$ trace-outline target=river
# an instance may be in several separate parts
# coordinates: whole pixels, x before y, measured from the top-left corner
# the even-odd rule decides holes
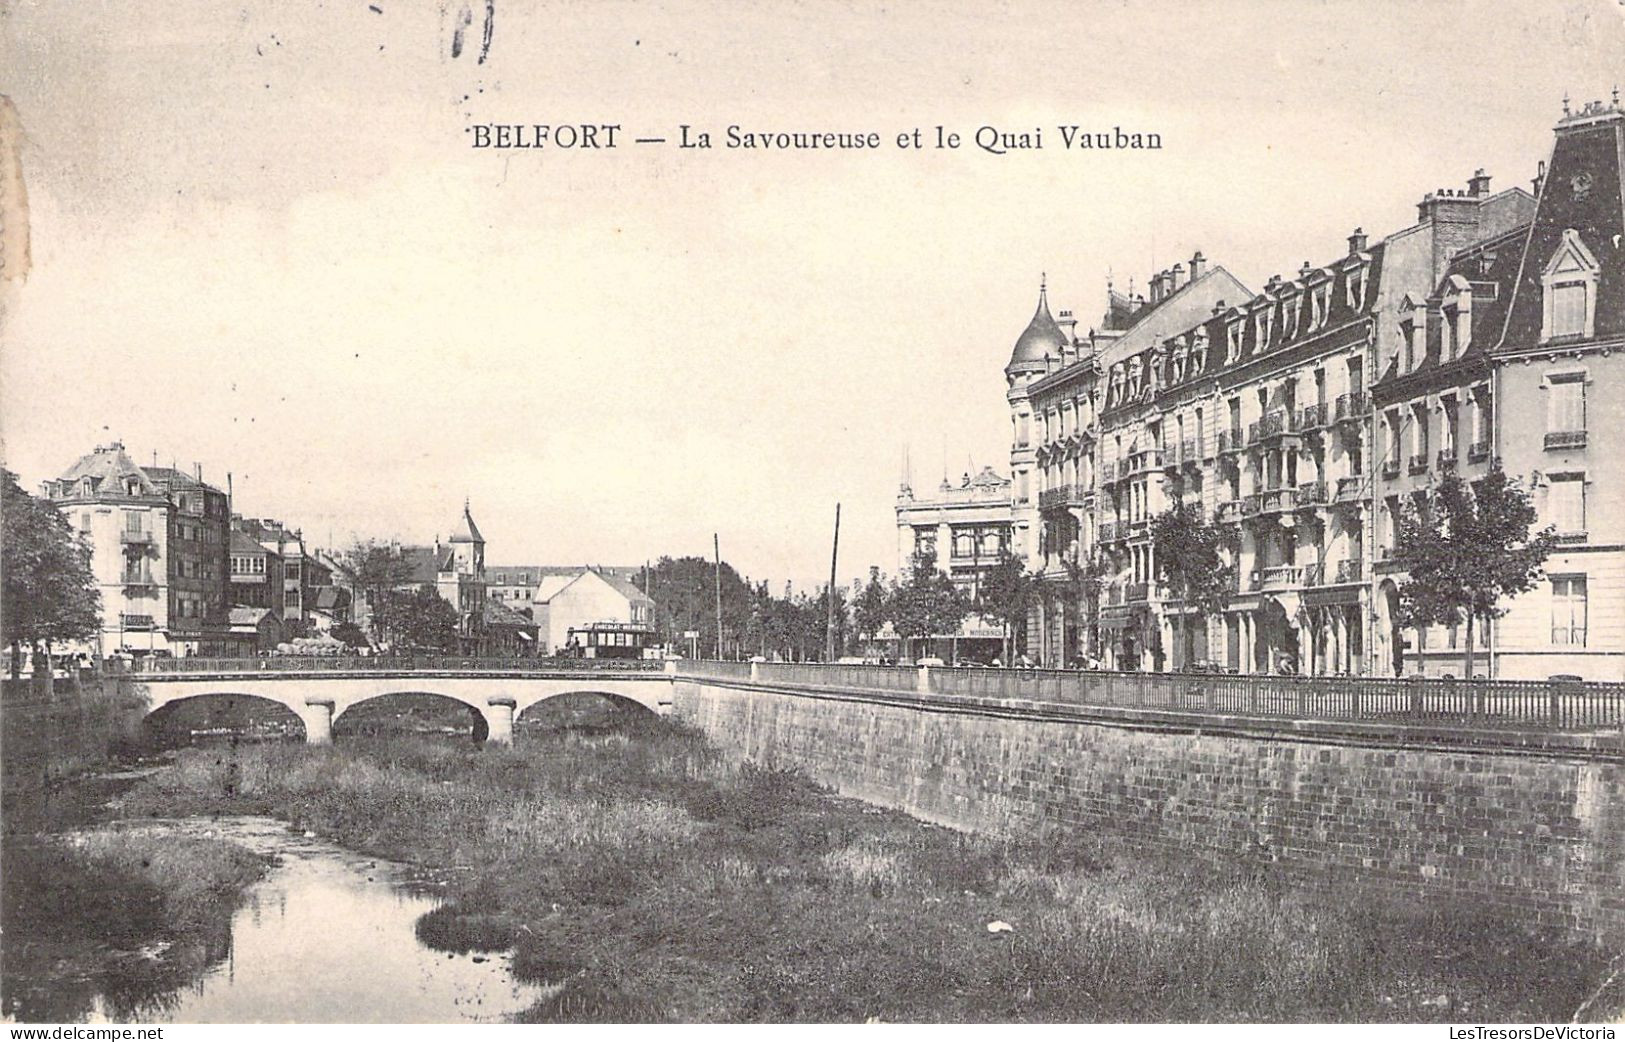
[[[548,994],[549,986],[516,980],[508,952],[447,954],[420,943],[415,931],[416,920],[442,903],[405,866],[364,856],[310,836],[291,832],[284,823],[258,816],[149,822],[127,827],[227,840],[278,859],[275,867],[246,893],[243,905],[234,914],[224,955],[189,985],[171,993],[146,997],[122,1018],[114,1008],[129,1008],[129,996],[115,1003],[105,993],[94,996],[90,1022],[123,1019],[182,1023],[323,1022],[435,1023],[507,1020]]]

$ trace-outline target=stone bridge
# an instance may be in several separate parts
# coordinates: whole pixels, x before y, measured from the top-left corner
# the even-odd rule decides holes
[[[259,698],[285,706],[302,719],[308,744],[330,744],[334,723],[350,707],[387,695],[422,694],[441,696],[466,704],[482,715],[488,726],[488,742],[512,744],[514,719],[527,708],[545,700],[571,694],[595,694],[638,705],[659,716],[670,714],[674,676],[655,670],[514,670],[507,673],[486,668],[379,668],[282,671],[269,669],[251,659],[239,665],[225,664],[205,670],[138,672],[121,677],[120,687],[147,700],[148,715],[176,702],[206,696],[243,696]]]

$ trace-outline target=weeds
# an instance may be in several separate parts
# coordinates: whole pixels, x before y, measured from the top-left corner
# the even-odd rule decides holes
[[[1565,1019],[1605,977],[1606,959],[1590,948],[1539,944],[1493,921],[1452,925],[1438,916],[1365,910],[1331,893],[1126,850],[1103,839],[1056,827],[1007,838],[966,835],[835,797],[793,772],[761,765],[728,766],[695,732],[665,725],[619,734],[534,733],[516,750],[478,750],[447,742],[377,740],[323,748],[255,746],[224,753],[187,752],[173,770],[147,780],[125,799],[126,815],[264,810],[359,849],[440,869],[447,877],[449,904],[418,925],[425,942],[455,950],[513,945],[519,976],[547,984],[547,996],[525,1015],[533,1021],[1055,1021]]]

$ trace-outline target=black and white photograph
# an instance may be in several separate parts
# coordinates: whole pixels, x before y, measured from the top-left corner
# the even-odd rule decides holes
[[[1625,0],[166,0],[0,0],[0,1015],[9,1039],[201,1040],[193,1025],[813,1025],[1097,1025],[1110,1036],[1333,1024],[1431,1039],[1611,1040],[1625,1018],[1625,82]]]

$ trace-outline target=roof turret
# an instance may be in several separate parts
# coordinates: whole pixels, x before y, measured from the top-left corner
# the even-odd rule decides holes
[[[1005,372],[1010,375],[1021,372],[1044,372],[1047,368],[1046,359],[1060,356],[1062,349],[1070,346],[1070,342],[1051,314],[1048,308],[1046,282],[1041,278],[1040,294],[1035,312],[1028,326],[1016,342]]]

